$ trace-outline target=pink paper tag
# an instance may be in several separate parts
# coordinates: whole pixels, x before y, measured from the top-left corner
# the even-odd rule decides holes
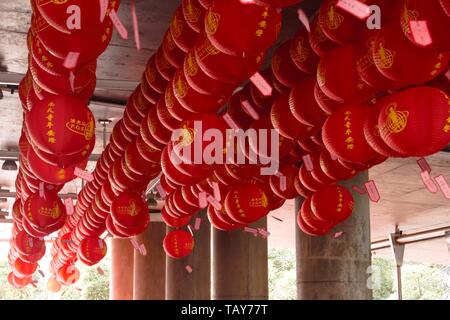
[[[363,189],[356,185],[354,185],[353,184],[352,189],[362,195],[365,194],[366,194],[366,190]]]
[[[126,29],[120,20],[118,16],[116,11],[113,9],[112,9],[109,14],[110,17],[114,25],[122,38],[123,39],[128,39],[128,33]]]
[[[28,238],[28,243],[29,247],[33,248],[34,246],[34,242],[32,238]]]
[[[65,199],[64,200],[65,207],[66,209],[67,215],[72,215],[74,211],[74,206],[72,198],[67,198]]]
[[[159,184],[157,184],[156,187],[157,190],[162,199],[165,199],[166,195],[166,193],[162,186]]]
[[[199,230],[201,225],[201,218],[197,217],[195,220],[194,227],[195,230]]]
[[[282,175],[280,178],[280,187],[281,191],[285,191],[287,188],[286,176]]]
[[[267,96],[271,96],[273,90],[271,86],[262,75],[258,72],[256,72],[250,79],[250,80],[261,93],[262,95]]]
[[[93,181],[93,175],[89,172],[81,169],[77,167],[76,167],[74,171],[74,175],[84,180],[89,182]]]
[[[207,205],[207,196],[205,192],[201,192],[198,194],[199,206],[201,208],[205,208]]]
[[[282,222],[283,222],[283,220],[277,217],[273,216],[271,217],[274,218],[274,219],[279,221]]]
[[[339,0],[336,5],[338,7],[348,12],[358,18],[362,20],[367,18],[370,14],[370,10],[369,6],[359,1],[355,0]]]
[[[147,254],[147,252],[145,244],[142,243],[139,247],[140,254],[144,256],[148,255]]]
[[[63,63],[63,66],[67,69],[75,69],[78,63],[79,55],[80,57],[80,52],[69,52],[66,57]]]
[[[312,155],[308,154],[302,157],[302,158],[306,168],[308,171],[312,171],[313,169],[313,163],[311,157],[311,156]]]
[[[310,32],[310,25],[308,16],[306,14],[303,9],[299,8],[297,11],[299,21],[303,24],[308,32],[309,34]]]
[[[132,244],[134,248],[134,249],[139,251],[139,244],[135,238],[131,238],[130,241]]]
[[[270,234],[266,229],[262,228],[257,228],[258,234],[260,234],[262,238],[267,238]]]
[[[212,182],[212,186],[214,194],[214,198],[218,201],[221,201],[221,195],[218,183],[216,182]]]
[[[140,40],[139,29],[138,20],[136,12],[135,0],[131,0],[131,13],[132,17],[134,34],[137,51],[141,49]]]
[[[416,43],[417,44],[421,46],[427,46],[433,43],[432,42],[427,23],[425,20],[411,20],[410,19],[409,24],[413,38]]]
[[[75,91],[75,76],[73,72],[71,71],[70,70],[69,77],[69,81],[72,93],[76,92]]]
[[[256,229],[249,227],[244,227],[244,231],[250,233],[251,233],[256,237],[258,235],[258,231]]]
[[[42,270],[38,270],[38,273],[43,277],[45,277],[45,275],[43,271]]]
[[[222,204],[216,199],[210,195],[208,195],[207,199],[208,203],[212,205],[217,211],[220,211],[222,208]]]
[[[97,267],[97,269],[96,269],[98,273],[98,274],[103,275],[104,275],[104,271],[101,267]]]
[[[100,238],[98,241],[99,248],[102,249],[104,245],[103,242],[102,238],[101,240]]]
[[[39,197],[45,199],[44,183],[42,182],[40,182],[39,185]]]
[[[450,188],[444,176],[442,175],[438,175],[440,176],[435,177],[436,182],[438,183],[439,187],[447,200],[448,198],[450,201]]]
[[[241,129],[238,124],[234,121],[228,113],[225,113],[223,116],[224,121],[228,124],[229,127],[236,130]]]
[[[331,153],[330,152],[330,156],[333,161],[336,161],[338,158],[335,154]]]
[[[186,265],[185,268],[188,273],[192,273],[193,272],[193,268],[189,265]]]
[[[246,100],[242,102],[242,106],[245,112],[249,115],[255,120],[257,120],[259,119],[259,115],[250,103]]]
[[[341,237],[344,233],[343,231],[338,231],[340,232],[337,232],[333,234],[333,238],[337,238]]]
[[[446,77],[449,81],[450,79],[450,69],[448,70],[447,71],[445,74]]]
[[[107,12],[107,9],[109,0],[99,0],[100,4],[100,21],[103,22]]]
[[[417,163],[421,169],[421,171],[428,171],[426,172],[431,173],[431,168],[426,159],[422,157],[423,158],[418,159],[417,162]]]
[[[421,174],[421,178],[423,183],[429,192],[434,193],[438,192],[438,188],[435,183],[432,179],[428,171],[422,171]]]
[[[370,200],[377,203],[380,199],[380,195],[376,185],[374,181],[372,179],[364,184],[368,195]]]

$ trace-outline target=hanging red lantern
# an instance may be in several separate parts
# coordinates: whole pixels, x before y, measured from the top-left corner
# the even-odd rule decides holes
[[[175,43],[183,52],[187,52],[193,47],[198,33],[193,29],[190,26],[186,21],[183,12],[182,5],[179,5],[175,12],[171,22],[169,30]]]
[[[164,93],[165,88],[169,82],[164,78],[163,78],[156,67],[155,58],[156,60],[156,56],[154,53],[148,61],[144,74],[143,81],[141,81],[141,88],[147,83],[151,88],[153,90],[158,94]],[[153,99],[153,94],[151,96]]]
[[[330,39],[325,35],[319,22],[319,17],[317,14],[310,25],[311,32],[309,34],[309,42],[313,50],[318,56],[322,57],[329,51],[334,48],[338,46],[338,44]]]
[[[213,227],[219,230],[225,231],[229,231],[237,229],[241,227],[241,225],[237,224],[230,224],[223,221],[222,219],[218,218],[218,213],[214,208],[212,205],[209,205],[207,209],[207,213],[208,219]]]
[[[230,188],[225,200],[225,209],[228,215],[234,220],[239,223],[245,224],[252,223],[267,215],[268,213],[268,199],[262,188],[261,188],[254,184],[242,184]]]
[[[207,34],[213,45],[221,51],[228,54],[241,56],[246,55],[254,55],[269,48],[277,39],[279,35],[281,27],[281,13],[274,8],[260,6],[251,2],[244,2],[240,0],[216,0],[210,6],[205,16],[205,29]],[[253,45],[249,46],[250,42]]]
[[[423,83],[437,77],[447,66],[449,55],[443,53],[436,49],[419,47],[410,42],[405,36],[402,31],[398,21],[393,21],[382,28],[375,39],[372,49],[373,58],[376,66],[380,72],[386,77],[395,81],[411,85]]]
[[[327,175],[321,167],[320,162],[320,157],[321,153],[316,153],[311,157],[312,159],[312,163],[313,167],[311,173],[313,178],[319,182],[325,185],[329,185],[333,184],[337,182],[337,180]]]
[[[354,205],[353,197],[349,190],[344,187],[336,185],[331,186],[327,186],[320,189],[314,193],[311,199],[311,209],[315,217],[322,221],[336,224],[346,220],[350,217],[353,211]]]
[[[279,82],[285,86],[289,87],[293,87],[298,84],[307,77],[307,74],[300,70],[294,62],[292,56],[291,58],[290,50],[293,40],[289,40],[282,43],[275,51],[272,57],[271,63],[272,69],[273,74]]]
[[[177,68],[177,69],[181,67],[185,56],[185,52],[184,52],[176,45],[169,29],[165,34],[162,45],[162,50],[165,56],[165,57],[173,67]]]
[[[157,49],[155,60],[156,67],[158,71],[162,76],[162,77],[168,81],[170,81],[175,73],[176,69],[168,60],[164,53],[163,47],[161,46]]]
[[[305,198],[310,196],[314,193],[303,185],[299,178],[299,174],[298,173],[294,179],[294,186],[298,194]]]
[[[17,288],[22,288],[31,283],[32,283],[32,277],[30,276],[22,278],[15,276],[12,272],[8,274],[7,279],[8,282],[12,287]]]
[[[181,5],[184,18],[189,27],[198,33],[202,31],[204,26],[204,22],[205,8],[200,4],[198,0],[182,0]]]
[[[18,252],[24,255],[29,255],[39,253],[45,245],[43,240],[40,239],[29,235],[26,231],[20,231],[17,235],[15,239],[16,249],[17,247]]]
[[[270,108],[278,95],[274,90],[270,96],[264,95],[256,85],[251,82],[247,85],[250,87],[250,95],[251,99],[254,103],[255,107],[258,109],[257,111],[260,116],[266,113]],[[270,84],[273,76],[271,68],[268,68],[260,72],[260,74],[266,82]],[[230,105],[233,97],[237,96],[236,92],[230,100]]]
[[[283,165],[278,169],[278,174],[270,176],[270,186],[273,192],[279,197],[283,199],[293,199],[298,195],[294,184],[295,178],[298,174],[298,168],[295,167],[289,164],[290,165]]]
[[[184,230],[173,230],[168,232],[163,241],[163,246],[164,250],[168,256],[172,258],[177,259],[183,258],[189,255],[192,251],[194,247],[194,240],[191,234]]]
[[[295,118],[302,123],[309,126],[313,126],[319,128],[322,126],[326,118],[326,114],[324,112],[319,106],[315,98],[314,91],[316,85],[316,81],[315,77],[309,77],[304,80],[294,87],[292,89],[289,96],[289,106],[292,113]],[[314,134],[317,129],[313,131],[311,128],[310,135]]]
[[[226,112],[231,118],[238,126],[239,127],[245,130],[250,126],[253,121],[253,119],[242,109],[239,94],[234,94],[230,99],[227,106]]]
[[[417,45],[410,26],[410,21],[426,21],[429,34],[432,40],[432,44],[426,47],[430,47],[438,49],[442,51],[446,51],[450,50],[450,45],[447,34],[442,30],[450,30],[450,22],[449,15],[442,9],[446,6],[440,6],[446,1],[437,2],[439,1],[413,0],[404,1],[400,14],[402,29],[407,38],[415,45]]]
[[[80,258],[84,259],[84,262],[89,262],[86,264],[90,266],[94,265],[100,261],[105,257],[107,250],[106,242],[102,239],[97,237],[90,237],[83,239],[80,243],[80,245],[78,250],[78,254]]]
[[[317,70],[317,81],[321,89],[327,96],[336,101],[348,103],[362,103],[368,101],[375,95],[376,91],[374,88],[368,86],[360,77],[357,71],[356,66],[357,50],[356,46],[350,45],[345,45],[331,50],[324,55],[319,64]]]
[[[308,38],[309,34],[307,28],[301,28],[295,35],[290,43],[289,53],[292,60],[297,67],[302,71],[308,74],[315,74],[320,58],[312,49]]]
[[[165,103],[165,97],[161,96],[157,104],[156,109],[157,117],[158,119],[164,127],[172,131],[178,128],[179,128],[180,124],[181,121],[173,117],[171,113],[169,112]]]
[[[315,84],[314,93],[314,97],[316,101],[319,106],[326,114],[327,115],[329,115],[343,106],[343,104],[332,99],[331,99],[323,92],[318,83]]]
[[[65,265],[58,270],[57,276],[57,280],[61,283],[67,286],[71,285],[75,283],[79,280],[80,276],[80,273],[78,269],[72,264],[67,264],[69,265]]]
[[[61,199],[57,195],[56,193],[50,192],[45,192],[43,198],[38,193],[32,194],[25,203],[24,210],[24,216],[28,221],[32,225],[39,229],[55,231],[51,228],[65,220],[67,216],[66,209]]]
[[[314,192],[319,189],[323,186],[323,183],[315,179],[312,174],[312,171],[308,170],[308,169],[305,164],[302,164],[300,168],[298,173],[300,182],[302,186],[303,186],[307,189]]]
[[[54,292],[59,292],[61,288],[61,285],[57,280],[55,276],[51,276],[48,280],[47,285],[47,290],[49,290],[51,292],[56,293]]]
[[[368,107],[356,105],[347,105],[332,114],[326,121],[322,129],[322,137],[326,148],[329,152],[346,161],[358,163],[367,163],[380,155],[370,147],[365,138],[363,129],[365,114],[370,111]]]
[[[311,206],[311,197],[304,200],[300,210],[297,217],[297,223],[301,230],[307,234],[314,236],[320,236],[324,235],[330,231],[334,224],[330,222],[325,222],[317,218],[312,211]]]
[[[113,202],[111,206],[111,214],[113,218],[115,223],[120,224],[124,228],[140,228],[143,232],[150,222],[150,218],[148,206],[144,200],[141,195],[133,192],[122,192]]]
[[[38,267],[37,263],[30,263],[26,262],[19,258],[17,258],[14,263],[13,270],[14,274],[18,277],[23,278],[29,276],[30,276],[36,271]]]
[[[167,209],[165,205],[161,210],[161,215],[164,222],[170,227],[177,228],[185,226],[190,222],[191,216],[181,217],[183,218],[178,218],[173,217],[167,213]]]
[[[150,180],[157,176],[161,171],[159,163],[147,161],[144,157],[140,154],[135,141],[134,141],[128,145],[125,151],[124,158],[127,165],[130,170],[134,173],[139,175],[143,175],[147,180]]]
[[[85,157],[92,143],[95,143],[95,119],[88,107],[79,100],[71,96],[53,96],[55,97],[45,99],[36,104],[26,117],[26,125],[31,138],[36,145],[44,151],[53,154],[58,157],[63,157],[67,155],[79,154],[79,160]]]
[[[404,156],[425,156],[433,154],[441,150],[450,143],[450,111],[449,107],[450,103],[450,98],[443,92],[438,89],[430,87],[415,87],[383,99],[380,103],[381,104],[378,125],[380,132],[382,138],[390,148]]]

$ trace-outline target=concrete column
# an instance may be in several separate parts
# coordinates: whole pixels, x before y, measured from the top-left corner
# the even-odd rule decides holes
[[[211,296],[211,226],[206,215],[204,210],[197,215],[202,219],[201,225],[199,230],[194,232],[195,247],[191,255],[182,259],[174,259],[166,256],[166,300],[210,300]],[[186,269],[187,264],[194,270],[190,274]],[[195,218],[191,221],[192,225]],[[171,230],[169,227],[167,231]]]
[[[297,278],[297,287],[298,299],[318,300],[322,299],[351,300],[363,300],[372,298],[372,294],[367,285],[368,274],[367,269],[371,264],[370,235],[370,214],[368,197],[354,192],[351,187],[355,185],[362,187],[368,179],[367,170],[350,180],[340,183],[351,191],[355,200],[355,206],[352,217],[335,227],[329,234],[322,237],[312,237],[305,234],[297,227],[296,232]],[[341,237],[335,238],[331,235],[339,231],[345,232]],[[296,215],[301,204],[301,199],[296,200]]]
[[[111,257],[110,284],[110,300],[133,300],[133,281],[134,267],[134,249],[129,239],[111,239],[110,243]]]
[[[247,233],[242,230],[238,230],[229,232],[224,232],[213,228],[213,299],[218,300],[249,300],[268,299],[268,253],[267,240],[260,237],[254,237],[251,233]],[[250,227],[267,228],[267,219],[264,218]]]
[[[152,222],[146,231],[136,237],[136,241],[145,245],[147,253],[145,256],[140,253],[136,250],[134,252],[134,300],[165,300],[165,282],[166,278],[165,274],[166,256],[164,251],[162,245],[166,232],[166,225],[162,222]]]

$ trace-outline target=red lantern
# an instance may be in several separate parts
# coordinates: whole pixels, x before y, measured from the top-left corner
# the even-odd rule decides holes
[[[163,40],[162,47],[163,52],[165,56],[165,57],[173,67],[177,68],[177,69],[181,67],[185,56],[185,52],[184,52],[176,45],[172,36],[170,32],[170,30],[168,30],[165,35]]]
[[[306,78],[307,74],[300,70],[294,62],[292,56],[291,58],[290,50],[293,40],[288,40],[280,45],[275,51],[272,57],[272,70],[273,74],[280,83],[288,87],[292,87],[296,85]]]
[[[138,228],[142,231],[144,231],[150,222],[150,218],[148,206],[144,200],[141,195],[133,192],[122,192],[113,202],[111,206],[111,214],[114,222],[126,229],[127,228]]]
[[[65,221],[67,215],[65,206],[56,193],[49,192],[45,192],[42,198],[38,193],[32,194],[25,203],[24,210],[24,216],[32,226],[34,226],[39,229],[56,231],[52,228],[61,223],[61,221]]]
[[[302,71],[308,74],[315,74],[320,58],[312,49],[308,38],[309,34],[306,28],[301,28],[295,35],[291,42],[289,50],[290,56],[295,65]]]
[[[210,6],[205,16],[205,29],[209,38],[214,46],[224,53],[241,56],[246,55],[254,55],[266,50],[277,40],[281,27],[281,15],[275,8],[260,6],[251,2],[244,2],[240,0],[216,0]]]
[[[158,119],[164,127],[172,131],[178,128],[179,128],[180,124],[181,121],[173,117],[171,113],[169,112],[165,103],[165,97],[161,96],[157,104],[156,109],[157,117]]]
[[[141,87],[147,83],[151,88],[153,90],[158,94],[160,94],[164,93],[165,87],[167,86],[168,82],[159,72],[156,67],[155,58],[156,60],[156,55],[152,55],[150,59],[149,59],[145,69],[143,81],[141,81]]]
[[[348,105],[333,113],[326,121],[322,129],[322,137],[326,148],[329,152],[346,161],[358,163],[367,163],[380,155],[370,147],[366,140],[363,129],[365,114],[370,110],[366,107],[355,105]]]
[[[7,279],[8,282],[12,287],[17,288],[22,288],[31,283],[32,281],[32,277],[30,276],[22,278],[15,276],[12,272],[8,274]]]
[[[61,283],[67,286],[71,285],[75,283],[79,280],[80,276],[80,273],[78,269],[73,264],[69,264],[61,267],[58,271],[57,276],[57,280]]]
[[[175,43],[183,52],[188,52],[194,45],[197,36],[197,32],[193,29],[190,26],[186,21],[183,12],[182,5],[179,5],[175,12],[170,25],[170,32]]]
[[[404,33],[411,42],[417,46],[409,23],[412,21],[426,21],[429,34],[432,40],[431,47],[444,51],[450,50],[450,45],[447,34],[442,30],[450,30],[450,22],[449,15],[443,9],[445,8],[444,1],[438,2],[439,1],[413,0],[404,1],[401,11],[401,24]],[[447,8],[450,7],[447,0]]]
[[[382,28],[375,39],[372,49],[373,58],[376,66],[380,72],[386,77],[392,80],[411,85],[423,83],[437,77],[447,66],[449,55],[443,53],[436,49],[419,47],[410,42],[405,36],[402,31],[398,21],[393,21]]]
[[[82,240],[79,247],[78,252],[79,257],[84,260],[85,263],[90,266],[94,265],[100,261],[105,257],[107,250],[106,242],[102,239],[97,237],[89,237]]]
[[[237,125],[241,128],[245,130],[246,129],[250,126],[253,121],[253,119],[242,109],[239,94],[234,94],[230,99],[227,107],[226,112]]]
[[[311,197],[305,199],[298,214],[297,218],[297,222],[300,229],[307,234],[314,236],[321,236],[329,232],[334,225],[333,223],[323,221],[318,219],[314,214],[311,209]]]
[[[192,251],[194,247],[194,240],[191,234],[184,230],[174,230],[169,232],[168,232],[164,239],[163,243],[163,247],[167,255],[172,258],[177,259],[183,258],[189,255]]]
[[[212,205],[208,205],[207,213],[208,219],[213,227],[220,230],[225,231],[229,231],[237,229],[241,227],[241,225],[237,224],[231,224],[227,223],[218,217],[218,213],[214,208]]]
[[[18,252],[24,255],[30,255],[39,253],[45,246],[44,241],[35,237],[31,236],[25,231],[20,231],[17,235],[15,239],[15,242]]]
[[[241,185],[231,187],[225,199],[225,209],[228,215],[236,222],[244,224],[252,223],[267,215],[268,213],[268,199],[263,189],[254,184],[243,184]]]
[[[362,103],[371,99],[375,94],[376,90],[363,82],[358,73],[356,67],[357,51],[357,47],[352,45],[347,45],[332,49],[324,55],[319,64],[317,70],[317,81],[322,91],[329,97],[335,101],[349,103]]]
[[[182,0],[182,10],[184,18],[189,27],[194,30],[198,33],[203,30],[204,22],[205,8],[200,4],[198,0]]]
[[[39,148],[58,157],[63,157],[70,155],[78,154],[80,160],[88,155],[87,152],[91,147],[91,143],[95,143],[95,119],[91,111],[79,100],[71,96],[56,96],[42,100],[26,115],[26,123],[30,136]]]
[[[53,276],[49,278],[47,284],[47,289],[51,292],[55,292],[53,293],[60,291],[61,287],[61,285],[58,281],[55,276]]]
[[[298,174],[298,168],[291,165],[283,165],[278,171],[279,175],[274,175],[270,176],[270,186],[273,192],[279,197],[283,199],[291,199],[295,198],[298,194],[295,188],[294,182],[295,178]]]
[[[29,276],[30,276],[36,271],[38,267],[37,263],[30,263],[26,262],[19,258],[17,258],[14,263],[13,271],[16,276],[22,278]]]
[[[319,22],[318,14],[313,20],[310,27],[312,32],[309,35],[309,41],[312,49],[318,56],[322,57],[329,51],[339,45],[330,39],[325,35]]]
[[[177,228],[182,227],[188,224],[191,218],[191,216],[181,217],[174,217],[167,213],[168,208],[165,205],[161,210],[161,215],[164,222],[170,227]]]
[[[264,95],[251,81],[246,87],[249,86],[250,96],[258,113],[260,116],[266,113],[270,108],[278,95],[278,91],[273,91],[273,93],[269,96]],[[266,81],[266,82],[270,84],[273,76],[271,68],[268,68],[259,73]],[[230,105],[233,98],[238,95],[236,92],[230,100]],[[245,91],[245,87],[244,90],[240,91],[241,96]]]
[[[302,186],[311,191],[315,191],[319,189],[323,186],[322,182],[317,180],[313,177],[312,172],[307,169],[305,164],[302,164],[299,170],[299,179]]]
[[[156,67],[159,72],[167,81],[171,80],[176,70],[176,68],[169,62],[164,53],[163,47],[161,46],[157,49],[155,60]]]
[[[450,103],[450,98],[443,92],[438,89],[430,87],[415,87],[383,99],[380,103],[381,104],[378,125],[380,132],[382,138],[390,148],[404,156],[426,156],[437,152],[442,149],[450,143],[450,111],[449,107]]]
[[[336,185],[324,187],[313,194],[311,201],[311,209],[315,217],[324,222],[332,223],[336,224],[344,221],[351,216],[354,206],[354,202],[352,194],[344,187]]]
[[[298,194],[305,198],[310,196],[314,193],[312,191],[305,187],[302,183],[299,178],[299,174],[298,176],[297,174],[294,180],[294,185],[296,190]]]
[[[171,84],[167,86],[165,93],[165,101],[168,112],[176,119],[180,121],[182,121],[194,115],[195,115],[195,113],[187,109],[180,104],[175,96],[173,89],[173,81],[171,81]]]
[[[313,178],[319,182],[325,185],[328,185],[333,184],[337,182],[337,180],[327,175],[321,167],[320,162],[320,157],[321,153],[317,153],[312,156],[312,162],[313,168],[311,172]]]

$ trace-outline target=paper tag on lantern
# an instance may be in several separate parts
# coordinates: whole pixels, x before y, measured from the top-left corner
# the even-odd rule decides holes
[[[337,238],[341,237],[344,233],[343,231],[338,231],[340,232],[337,232],[333,234],[333,238]]]
[[[200,208],[204,208],[207,207],[207,196],[205,192],[201,192],[198,194],[199,206]]]
[[[103,242],[102,238],[101,240],[100,238],[98,241],[99,248],[102,249],[104,245]]]
[[[365,194],[366,194],[366,190],[363,189],[356,185],[354,185],[353,184],[352,189],[362,195]]]
[[[45,277],[45,275],[43,271],[42,270],[38,270],[38,273],[43,277]]]
[[[308,171],[312,171],[313,169],[313,163],[311,157],[311,156],[312,155],[308,154],[302,157],[302,158],[306,168]]]
[[[74,175],[84,180],[90,182],[94,180],[93,175],[89,172],[81,169],[77,167],[76,167],[74,171]]]
[[[199,230],[201,225],[201,218],[197,217],[195,220],[194,227],[195,230]]]
[[[166,193],[162,186],[159,184],[157,184],[156,187],[157,190],[162,199],[165,199],[166,195]]]
[[[70,70],[69,77],[69,81],[72,93],[76,92],[75,91],[75,74],[71,71]]]
[[[250,76],[250,80],[261,93],[264,96],[271,96],[273,90],[271,86],[262,75],[258,72],[256,72],[251,78]]]
[[[105,274],[103,269],[101,267],[97,267],[97,269],[96,269],[98,273],[98,274],[103,275]]]
[[[45,199],[45,195],[44,184],[45,183],[41,182],[39,184],[39,197]]]
[[[362,20],[367,18],[371,14],[369,6],[359,1],[355,0],[339,0],[336,5],[338,7],[348,12],[358,18]]]
[[[116,11],[113,9],[112,9],[109,14],[110,17],[114,25],[122,38],[123,39],[128,39],[128,33],[126,29],[120,20],[118,16]]]
[[[258,235],[258,231],[256,229],[249,227],[244,227],[244,231],[250,233],[251,233],[256,237]]]
[[[138,20],[136,12],[135,0],[131,0],[131,13],[132,17],[134,34],[137,51],[141,49],[140,40],[139,29]]]
[[[139,247],[140,254],[144,256],[148,255],[147,254],[147,252],[145,244],[142,243]]]
[[[267,238],[270,234],[271,233],[266,230],[267,229],[261,228],[257,228],[258,234],[260,234],[262,238]]]
[[[72,198],[67,198],[65,199],[64,200],[65,207],[66,209],[67,215],[72,215],[74,211],[74,206]]]
[[[271,217],[274,218],[274,219],[279,221],[282,222],[283,222],[283,220],[277,217],[273,216]]]
[[[221,201],[221,195],[219,187],[219,184],[216,182],[212,182],[212,186],[214,194],[214,198],[218,201]]]
[[[107,12],[107,9],[109,0],[99,0],[100,4],[100,21],[103,22]]]
[[[133,239],[130,239],[130,241],[132,244],[134,248],[134,249],[139,251],[139,244],[135,238],[131,238]]]
[[[444,176],[442,175],[438,175],[440,176],[435,177],[436,182],[438,183],[439,187],[447,200],[448,198],[450,201],[450,187],[447,182]]]
[[[287,187],[287,180],[285,175],[283,175],[279,177],[280,181],[280,190],[282,191],[286,191]]]
[[[220,211],[222,208],[222,204],[216,199],[210,195],[208,195],[207,199],[208,203],[212,205],[213,206],[215,210]]]
[[[331,153],[330,152],[330,156],[333,161],[336,161],[338,158],[335,154]]]
[[[66,69],[75,69],[78,63],[79,55],[80,57],[80,52],[69,52],[65,58],[63,65]]]
[[[28,243],[29,247],[33,248],[34,247],[34,243],[32,238],[28,238]]]
[[[72,264],[68,266],[66,270],[67,270],[68,273],[72,273],[75,272],[75,266]]]
[[[434,193],[438,192],[438,188],[433,180],[430,175],[428,171],[422,171],[421,174],[421,178],[423,183],[429,192]]]
[[[310,25],[308,16],[306,14],[303,9],[299,8],[297,11],[298,18],[299,20],[305,27],[308,32],[309,34],[310,32]]]
[[[192,273],[193,272],[193,268],[189,265],[186,265],[185,268],[188,273]]]
[[[247,114],[251,116],[254,120],[258,120],[259,119],[259,115],[254,108],[249,102],[249,101],[246,100],[242,102],[242,107]]]
[[[429,32],[427,21],[423,20],[410,20],[409,23],[410,29],[414,39],[415,43],[421,46],[427,46],[433,43]]]
[[[364,184],[368,195],[370,200],[377,203],[380,199],[380,195],[376,185],[374,181],[372,179]]]
[[[450,69],[448,70],[447,71],[445,74],[446,77],[449,81],[450,79]]]
[[[428,171],[426,172],[431,173],[431,168],[426,159],[422,157],[423,158],[418,159],[417,162],[417,163],[421,169],[421,171]]]
[[[225,113],[223,116],[224,121],[225,121],[230,128],[237,130],[241,129],[238,124],[234,121],[228,113]]]

